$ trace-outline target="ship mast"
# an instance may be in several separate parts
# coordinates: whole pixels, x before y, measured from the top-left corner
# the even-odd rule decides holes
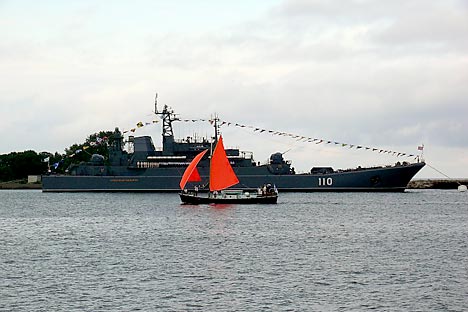
[[[163,139],[172,137],[173,139],[173,134],[172,121],[173,121],[177,120],[176,115],[175,115],[173,110],[172,110],[166,105],[165,105],[162,112],[157,114],[162,115],[163,123],[163,131],[162,136],[163,134]]]
[[[163,138],[163,155],[174,155],[174,144],[175,142],[172,125],[172,122],[178,119],[176,115],[172,109],[166,105],[164,105],[162,112],[158,112],[157,105],[157,94],[156,92],[155,101],[155,114],[160,115],[163,122],[162,136]]]

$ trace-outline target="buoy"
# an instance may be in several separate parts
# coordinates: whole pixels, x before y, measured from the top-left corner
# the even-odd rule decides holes
[[[467,186],[465,185],[459,185],[458,187],[458,191],[463,192],[467,191]]]

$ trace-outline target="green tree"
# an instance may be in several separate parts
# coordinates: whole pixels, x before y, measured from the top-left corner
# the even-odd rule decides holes
[[[40,174],[44,173],[47,169],[47,163],[43,161],[45,158],[42,154],[38,154],[34,151],[30,150],[29,151],[19,152],[13,152],[9,154],[5,155],[1,155],[0,160],[0,181],[7,181],[23,179],[27,178],[28,175]]]
[[[65,150],[65,154],[62,160],[60,168],[58,168],[57,172],[63,172],[73,163],[88,162],[93,154],[99,154],[105,157],[106,161],[108,160],[108,140],[112,135],[114,131],[102,131],[89,135],[85,141],[81,144],[74,144]]]
[[[108,160],[108,140],[112,135],[114,131],[101,131],[96,133],[89,135],[82,144],[74,144],[65,149],[65,153],[61,154],[57,152],[53,154],[49,152],[45,152],[37,153],[31,150],[0,155],[0,181],[8,181],[24,179],[29,175],[43,174],[47,173],[49,169],[53,172],[64,173],[69,166],[73,163],[88,162],[93,154],[99,154],[103,156]]]

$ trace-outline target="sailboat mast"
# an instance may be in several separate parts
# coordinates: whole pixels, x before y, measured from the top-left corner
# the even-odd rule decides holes
[[[213,122],[214,126],[214,132],[215,130],[214,140],[215,146],[217,145],[218,141],[218,137],[219,133],[218,124],[219,119],[217,115],[215,113],[214,119],[213,117],[214,123]]]

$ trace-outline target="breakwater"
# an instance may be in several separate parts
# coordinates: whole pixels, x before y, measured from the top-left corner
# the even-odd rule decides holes
[[[459,185],[468,185],[468,179],[417,179],[409,182],[407,189],[457,189]]]

